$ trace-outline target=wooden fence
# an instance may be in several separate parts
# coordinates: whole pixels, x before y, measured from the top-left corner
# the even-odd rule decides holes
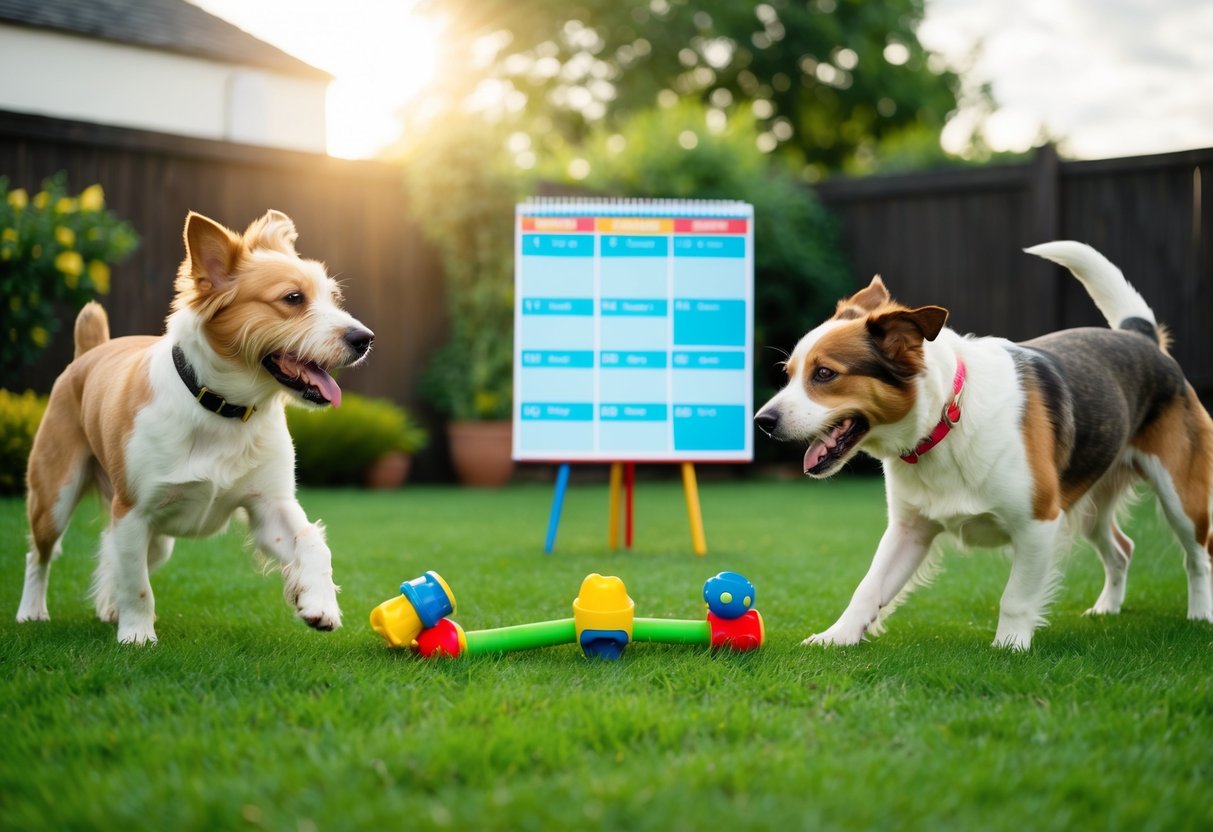
[[[1213,164],[1213,149],[1146,157],[1090,162],[1062,162],[1046,147],[1030,163],[825,182],[816,189],[839,218],[858,284],[880,272],[899,299],[912,304],[938,303],[952,310],[951,325],[961,331],[1025,339],[1060,327],[1104,324],[1079,284],[1056,267],[1020,252],[1023,247],[1054,238],[1089,242],[1119,265],[1174,334],[1174,353],[1205,400],[1213,399],[1213,328],[1203,320],[1213,309],[1213,212],[1202,211],[1202,183]],[[138,252],[114,270],[112,294],[105,300],[115,335],[160,331],[170,301],[172,277],[182,256],[181,233],[185,213],[192,208],[238,228],[273,206],[291,215],[298,225],[300,252],[324,261],[345,282],[349,309],[377,332],[376,354],[366,366],[347,373],[343,381],[350,389],[418,405],[418,381],[446,329],[440,264],[420,235],[402,185],[403,172],[390,166],[0,112],[0,171],[17,187],[36,188],[43,178],[65,169],[73,189],[101,182],[110,207],[133,224],[143,240]],[[47,388],[70,357],[70,325],[43,359],[15,380],[0,380],[0,386]]]
[[[113,270],[111,293],[104,299],[114,335],[161,332],[172,295],[172,281],[183,256],[182,233],[186,213],[193,209],[239,230],[272,207],[292,216],[299,232],[297,247],[302,255],[322,260],[343,283],[349,310],[377,333],[373,360],[342,375],[346,388],[415,406],[420,376],[446,331],[441,269],[435,252],[421,237],[404,191],[402,170],[388,165],[340,160],[324,156],[194,139],[0,112],[0,172],[13,186],[36,190],[44,178],[66,170],[72,191],[100,182],[109,207],[134,226],[142,241],[137,251]],[[17,379],[0,379],[0,386],[47,390],[72,353],[70,319],[45,355]]]
[[[1202,181],[1213,183],[1213,149],[1134,158],[1062,163],[1050,147],[1039,149],[1032,163],[825,182],[816,191],[841,220],[844,241],[859,283],[880,272],[896,297],[913,305],[936,303],[952,310],[950,325],[960,331],[1025,339],[1065,326],[1106,325],[1080,285],[1061,269],[1021,252],[1025,246],[1055,239],[1073,239],[1091,244],[1118,265],[1173,333],[1173,353],[1207,403],[1213,400],[1213,328],[1205,318],[1213,309],[1213,211],[1202,211]]]

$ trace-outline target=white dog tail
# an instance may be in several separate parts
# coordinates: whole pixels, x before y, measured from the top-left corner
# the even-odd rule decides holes
[[[1092,299],[1111,327],[1144,332],[1148,327],[1131,324],[1125,326],[1126,321],[1135,318],[1149,324],[1150,335],[1158,339],[1158,325],[1153,311],[1141,296],[1125,278],[1119,268],[1090,246],[1074,241],[1054,241],[1027,248],[1026,252],[1052,261],[1069,269],[1085,287]]]

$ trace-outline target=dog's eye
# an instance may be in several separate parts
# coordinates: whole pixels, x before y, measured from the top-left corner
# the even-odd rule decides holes
[[[814,371],[813,380],[817,382],[828,382],[837,376],[837,373],[833,370],[824,366],[820,366]]]
[[[283,301],[287,304],[293,306],[297,306],[303,304],[306,300],[304,295],[298,291],[292,291],[283,297]]]

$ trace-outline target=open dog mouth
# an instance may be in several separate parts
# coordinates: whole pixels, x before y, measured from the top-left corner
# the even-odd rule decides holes
[[[287,353],[274,353],[266,356],[262,362],[263,367],[282,385],[299,393],[304,400],[322,406],[331,404],[334,408],[341,405],[342,390],[326,369],[316,362]]]
[[[870,428],[868,422],[861,416],[856,415],[846,418],[825,431],[824,436],[813,441],[805,453],[803,467],[804,473],[813,476],[823,476],[829,473],[839,462],[847,457],[850,452],[866,434]]]

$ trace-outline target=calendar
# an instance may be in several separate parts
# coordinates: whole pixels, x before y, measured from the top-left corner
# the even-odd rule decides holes
[[[521,461],[748,461],[752,460],[753,363],[753,206],[730,201],[658,201],[554,199],[517,205],[515,233],[514,458]]]

